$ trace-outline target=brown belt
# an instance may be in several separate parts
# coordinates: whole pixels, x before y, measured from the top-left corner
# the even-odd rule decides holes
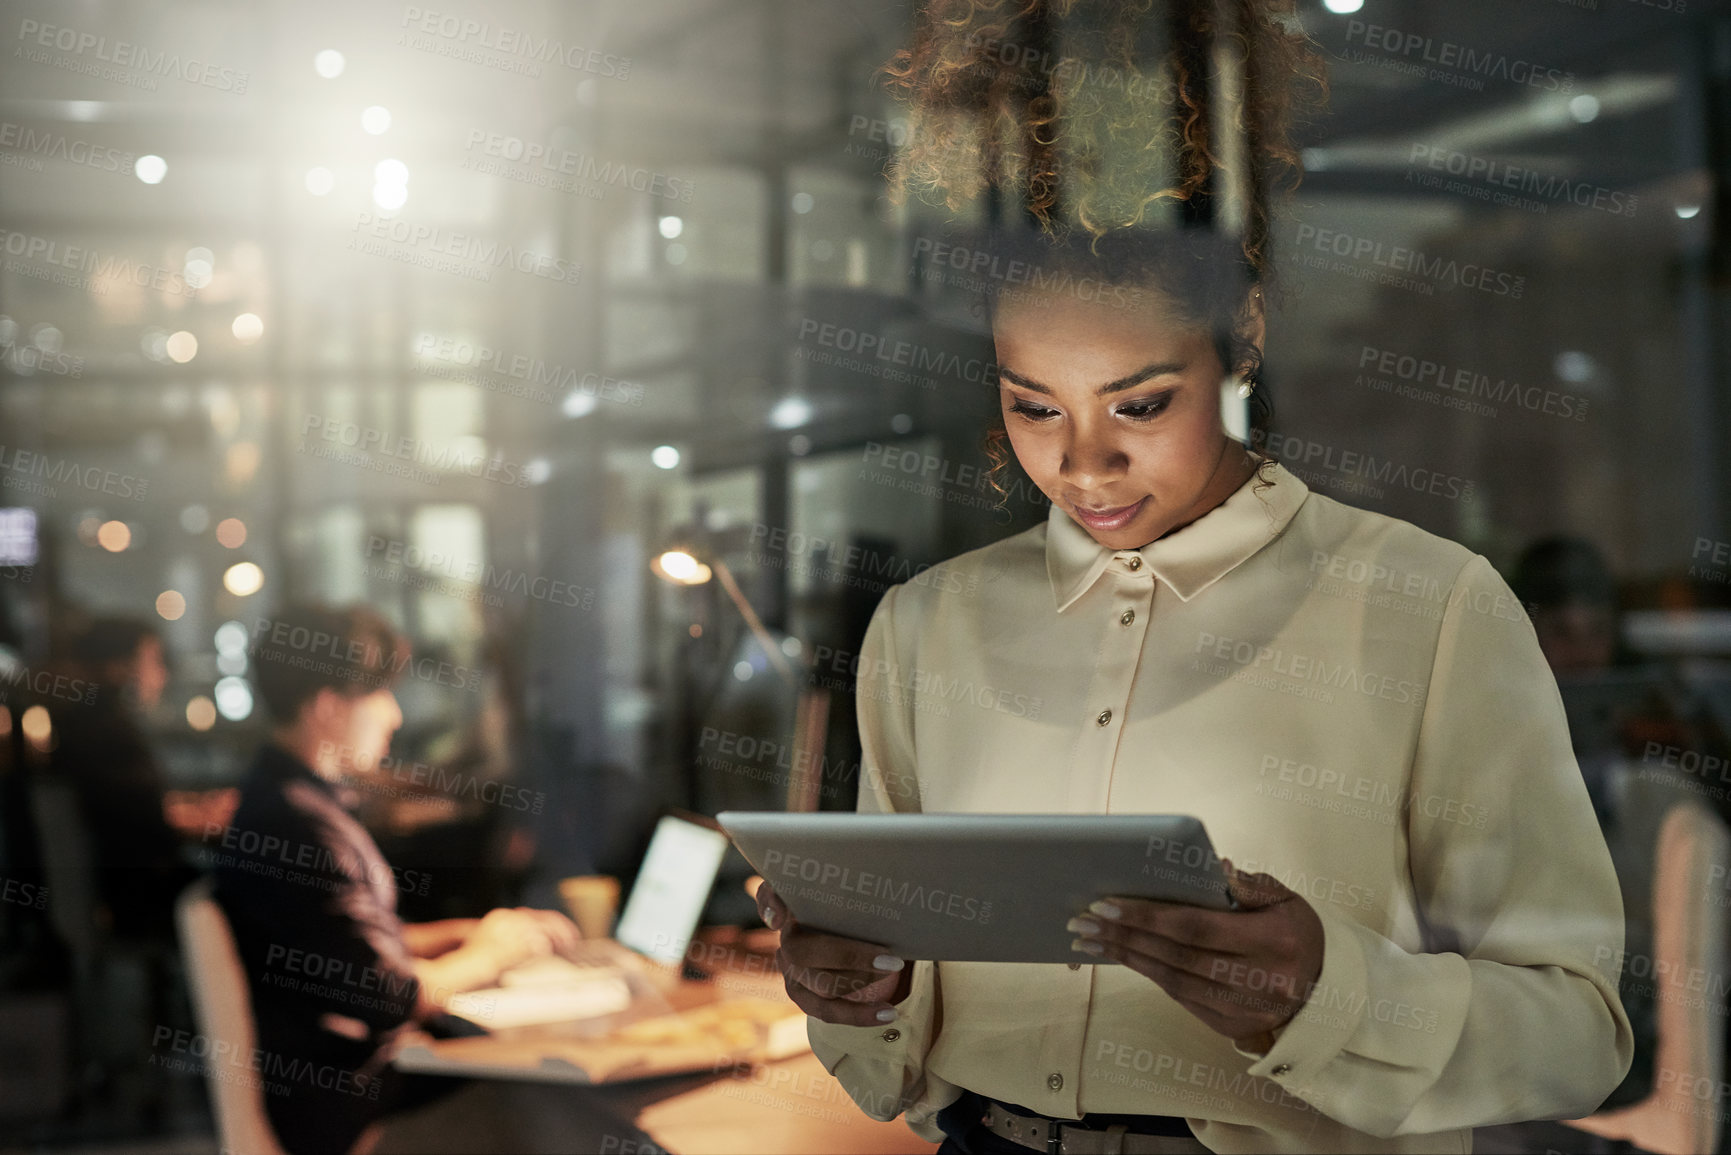
[[[1028,1118],[1011,1113],[995,1103],[987,1103],[982,1123],[992,1133],[1030,1149],[1053,1155],[1209,1155],[1209,1150],[1193,1137],[1148,1135],[1129,1132],[1121,1125],[1095,1129],[1042,1118]]]

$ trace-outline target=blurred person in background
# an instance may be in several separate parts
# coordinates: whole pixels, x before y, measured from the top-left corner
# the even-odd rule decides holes
[[[269,1061],[338,1074],[327,1079],[267,1079],[266,1114],[289,1153],[347,1151],[382,1117],[441,1098],[462,1086],[461,1081],[399,1074],[388,1064],[388,1048],[401,1032],[417,1024],[435,1034],[471,1033],[473,1028],[442,1011],[450,995],[490,985],[515,964],[575,948],[579,932],[562,914],[524,909],[494,909],[483,917],[407,925],[397,915],[398,890],[424,891],[439,882],[435,873],[394,869],[351,812],[357,793],[343,784],[377,771],[403,718],[391,685],[409,661],[408,643],[375,610],[298,605],[257,623],[252,668],[260,696],[275,724],[246,776],[232,824],[206,831],[214,857],[215,894],[231,922],[251,990],[260,1050]]]
[[[1534,541],[1522,552],[1511,576],[1510,586],[1527,607],[1542,651],[1550,667],[1558,676],[1598,672],[1629,660],[1620,645],[1618,599],[1615,579],[1598,548],[1581,538],[1554,536]]]
[[[1539,645],[1569,707],[1573,749],[1616,869],[1625,913],[1625,956],[1630,959],[1651,959],[1654,946],[1654,881],[1661,824],[1671,807],[1703,797],[1684,776],[1652,764],[1646,756],[1654,749],[1724,751],[1726,742],[1709,714],[1670,669],[1645,663],[1623,643],[1618,582],[1599,548],[1583,538],[1557,534],[1534,541],[1523,550],[1513,568],[1509,584],[1528,611]],[[1658,989],[1648,967],[1624,966],[1619,979],[1619,993],[1634,1035],[1635,1051],[1629,1072],[1602,1107],[1610,1110],[1638,1102],[1653,1091],[1658,1042]],[[1721,795],[1704,795],[1724,819],[1731,815]],[[1575,696],[1579,688],[1604,690],[1604,694],[1584,699]]]
[[[142,720],[159,705],[170,676],[162,639],[148,623],[127,617],[107,616],[84,622],[71,639],[68,657],[73,674],[92,685],[79,700],[43,699],[53,721],[54,744],[49,771],[74,787],[95,857],[97,894],[112,932],[123,937],[173,941],[173,906],[180,892],[198,875],[181,853],[182,836],[196,836],[198,828],[178,829],[170,819],[177,799],[167,791],[163,769],[147,739]],[[228,791],[226,805],[231,810],[234,794]],[[212,814],[222,813],[221,795]]]

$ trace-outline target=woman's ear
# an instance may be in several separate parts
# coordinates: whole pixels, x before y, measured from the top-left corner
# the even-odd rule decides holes
[[[1259,355],[1264,347],[1266,331],[1266,315],[1263,291],[1259,288],[1251,288],[1239,316],[1239,331],[1241,336],[1255,347]]]

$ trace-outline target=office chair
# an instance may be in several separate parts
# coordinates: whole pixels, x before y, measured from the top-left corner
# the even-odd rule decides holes
[[[177,903],[177,921],[198,1028],[206,1040],[206,1077],[224,1155],[285,1155],[266,1116],[260,1076],[249,1065],[257,1045],[247,980],[226,915],[212,896],[208,879],[190,885]],[[241,1057],[229,1064],[215,1057],[218,1044],[226,1044],[222,1053]]]

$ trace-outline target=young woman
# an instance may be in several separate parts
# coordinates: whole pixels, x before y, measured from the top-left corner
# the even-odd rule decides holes
[[[1616,880],[1571,752],[1558,692],[1520,605],[1484,558],[1405,523],[1336,503],[1228,434],[1220,398],[1260,395],[1267,165],[1253,172],[1242,246],[1223,259],[1197,228],[1147,229],[1143,211],[1162,196],[1186,206],[1191,225],[1221,214],[1195,211],[1233,178],[1214,158],[1196,65],[1220,42],[1240,43],[1251,155],[1287,157],[1282,70],[1304,55],[1270,3],[1172,3],[1152,47],[1140,47],[1149,9],[1126,4],[1059,38],[1052,26],[1081,5],[1026,3],[1001,18],[993,4],[939,1],[899,70],[918,111],[903,181],[956,190],[946,164],[988,157],[986,183],[1022,195],[1043,239],[991,268],[1041,269],[998,294],[992,313],[1004,431],[1016,459],[1053,505],[1046,525],[944,563],[954,579],[892,588],[873,617],[861,658],[862,812],[1193,813],[1231,863],[1242,909],[1226,913],[1110,895],[1074,915],[1077,961],[1067,966],[904,961],[865,943],[803,929],[767,884],[758,907],[783,936],[779,962],[821,1060],[869,1115],[906,1120],[944,1151],[1469,1151],[1473,1125],[1588,1114],[1617,1083],[1630,1060],[1631,1034],[1615,988],[1623,932]],[[1127,196],[1099,142],[1180,140],[1176,183]],[[1152,79],[1117,112],[1100,92],[1107,69]],[[1101,46],[1103,66],[1066,69],[1051,43]],[[958,700],[937,688],[959,685],[1010,691]],[[1212,23],[1223,10],[1238,21],[1236,39]],[[1136,125],[1156,105],[1171,124]]]

